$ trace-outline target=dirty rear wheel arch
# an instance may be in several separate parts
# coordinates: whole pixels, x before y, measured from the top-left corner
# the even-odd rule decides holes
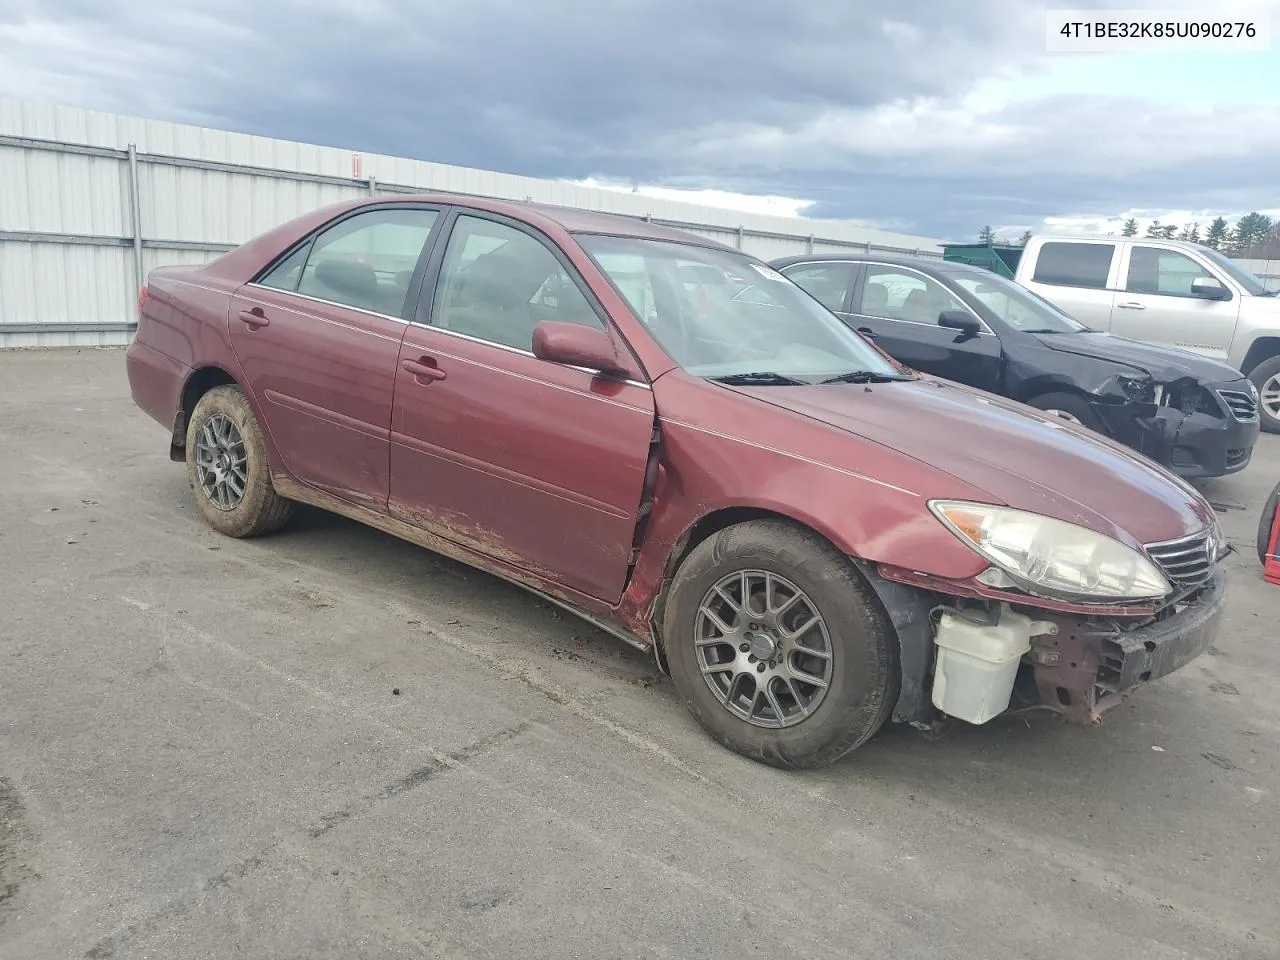
[[[847,556],[812,529],[783,518],[768,516],[723,526],[688,549],[672,581],[664,608],[661,634],[674,685],[697,722],[719,743],[749,758],[783,768],[809,768],[827,765],[869,740],[890,717],[900,684],[897,634],[879,599]],[[744,675],[742,687],[726,686],[722,672],[710,683],[703,677],[708,658],[695,639],[706,624],[705,603],[719,584],[745,570],[753,579],[753,589],[760,590],[766,575],[797,589],[820,619],[821,635],[807,634],[801,646],[781,628],[772,632],[778,651],[771,649],[767,677],[799,663],[809,675],[824,667],[806,654],[806,648],[826,646],[830,656],[825,692],[815,701],[817,687],[799,689],[811,709],[801,712],[783,680],[771,686],[788,717],[774,719],[775,712],[765,704],[762,714],[748,719],[734,690],[743,691],[754,676]],[[718,659],[742,648],[735,642],[715,641]],[[752,610],[764,610],[759,591]],[[740,622],[763,617],[754,612]],[[791,597],[783,584],[781,598]]]
[[[171,446],[171,459],[181,463],[185,458],[184,452],[186,443],[187,427],[197,404],[203,395],[218,386],[240,386],[233,375],[221,367],[212,365],[195,369],[187,378],[181,392],[178,411],[174,422]]]

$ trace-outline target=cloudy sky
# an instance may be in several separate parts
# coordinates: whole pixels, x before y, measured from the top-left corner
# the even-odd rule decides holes
[[[164,0],[0,0],[0,94],[537,176],[651,188],[711,191],[694,198],[860,220],[934,237],[968,238],[986,223],[1015,233],[1028,226],[1089,227],[1126,214],[1182,222],[1280,207],[1280,41],[1267,53],[1046,53],[1045,7],[1232,10],[1218,3],[997,0],[466,0]],[[1255,0],[1237,15],[1275,14],[1280,0]]]

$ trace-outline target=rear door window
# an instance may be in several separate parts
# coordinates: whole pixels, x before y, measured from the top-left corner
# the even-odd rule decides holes
[[[299,294],[396,318],[402,316],[411,278],[438,216],[437,210],[393,208],[369,211],[342,221],[316,237],[297,286]]]
[[[1036,282],[1054,285],[1098,289],[1105,289],[1116,248],[1116,244],[1050,241],[1043,244],[1039,251],[1032,280]]]

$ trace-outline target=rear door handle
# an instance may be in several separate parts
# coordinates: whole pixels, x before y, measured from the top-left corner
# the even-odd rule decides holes
[[[248,310],[240,311],[239,316],[240,320],[252,329],[255,329],[269,325],[269,320],[258,306]]]
[[[405,359],[401,361],[401,367],[407,372],[413,374],[419,383],[428,383],[445,379],[447,374],[435,365],[435,361],[427,357],[422,357],[417,360]]]
[[[1145,305],[1139,302],[1130,301],[1128,302],[1121,302],[1117,304],[1117,307],[1127,309],[1132,309],[1141,310],[1145,309]]]

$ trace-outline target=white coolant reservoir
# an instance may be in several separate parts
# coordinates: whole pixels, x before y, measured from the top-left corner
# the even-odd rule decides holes
[[[996,625],[976,623],[949,611],[943,611],[936,631],[935,642],[938,648],[932,694],[933,704],[946,714],[974,724],[982,724],[1008,708],[1021,657],[1030,649],[1032,636],[1056,632],[1056,624],[1034,620],[1003,605]]]

